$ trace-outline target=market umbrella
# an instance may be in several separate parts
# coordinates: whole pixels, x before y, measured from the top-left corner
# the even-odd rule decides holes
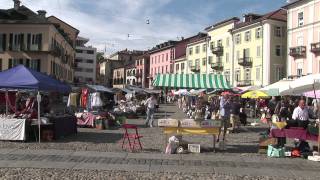
[[[269,98],[270,96],[266,93],[263,91],[257,90],[253,90],[255,91],[250,91],[242,95],[241,94],[241,98],[257,99],[260,98]]]
[[[280,96],[281,91],[282,92],[290,89],[290,83],[294,80],[281,80],[277,82],[269,85],[263,88],[259,89],[259,90],[267,92],[268,95],[273,96]]]
[[[291,89],[285,90],[287,91],[280,92],[280,95],[300,95],[307,92],[316,90],[320,90],[320,74],[312,74],[310,75],[304,76],[293,81],[289,84],[290,88]]]

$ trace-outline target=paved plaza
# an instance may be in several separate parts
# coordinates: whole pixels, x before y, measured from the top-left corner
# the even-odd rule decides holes
[[[164,147],[164,137],[160,128],[147,128],[143,127],[143,119],[129,120],[129,122],[134,123],[139,125],[141,134],[144,136],[142,141],[144,150],[140,152],[131,153],[121,149],[119,143],[121,138],[122,130],[118,129],[100,131],[93,129],[79,129],[78,135],[70,137],[54,142],[44,142],[40,144],[33,142],[20,143],[16,142],[0,142],[1,147],[0,152],[0,176],[6,179],[21,177],[24,179],[34,179],[40,176],[49,177],[53,179],[85,179],[89,178],[98,179],[131,179],[319,179],[320,175],[319,171],[320,167],[320,163],[313,162],[302,159],[295,159],[285,158],[277,159],[267,158],[265,154],[257,154],[259,133],[265,130],[263,127],[242,127],[241,132],[228,135],[228,142],[226,151],[211,152],[212,143],[212,139],[205,136],[185,136],[184,140],[196,143],[200,143],[204,149],[204,153],[198,154],[179,154],[167,155],[163,153]],[[156,118],[162,118],[166,116],[174,118],[183,118],[184,114],[173,105],[162,105],[158,113],[156,114]]]

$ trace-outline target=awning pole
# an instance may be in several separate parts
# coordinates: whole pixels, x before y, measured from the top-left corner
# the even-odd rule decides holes
[[[41,141],[41,125],[40,112],[40,108],[41,96],[39,90],[37,95],[38,109],[38,126],[39,140],[38,142],[40,143]]]
[[[7,99],[9,98],[8,95],[8,90],[6,90],[5,94],[6,108],[6,115],[8,115],[8,103]]]

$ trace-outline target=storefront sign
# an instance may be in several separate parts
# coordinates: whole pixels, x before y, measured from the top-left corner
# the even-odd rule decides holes
[[[25,140],[25,119],[4,119],[0,118],[0,140],[12,140],[16,141],[17,140],[21,140],[21,141]]]

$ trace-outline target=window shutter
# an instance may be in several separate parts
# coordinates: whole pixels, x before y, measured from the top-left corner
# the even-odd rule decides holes
[[[3,51],[6,51],[6,44],[7,46],[6,39],[6,34],[2,34],[2,43]]]
[[[27,50],[30,50],[31,39],[31,35],[29,32],[27,35]]]
[[[12,59],[9,59],[8,69],[12,68]]]
[[[40,71],[41,69],[41,63],[40,59],[37,59],[37,71],[40,72],[42,71]]]
[[[12,51],[13,45],[13,35],[14,34],[10,33],[9,42],[9,50]]]
[[[20,34],[20,50],[25,50],[25,45],[24,38],[24,34]]]
[[[38,45],[38,50],[41,51],[42,49],[42,34],[38,34],[38,39],[37,37],[38,41],[37,43]]]

